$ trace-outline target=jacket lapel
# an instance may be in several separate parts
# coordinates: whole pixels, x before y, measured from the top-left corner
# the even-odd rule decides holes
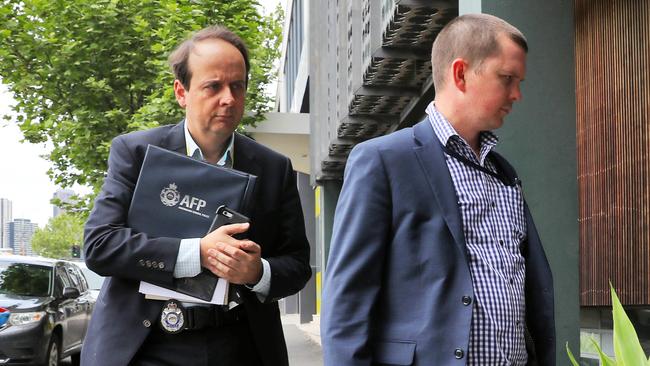
[[[255,157],[255,149],[249,147],[250,143],[247,137],[242,136],[238,133],[235,133],[234,138],[234,155],[233,168],[237,170],[257,176],[259,180],[261,173],[261,168]]]
[[[466,248],[460,212],[458,205],[458,200],[443,152],[441,144],[436,137],[428,118],[427,118],[413,127],[414,142],[415,143],[414,150],[420,166],[424,172],[430,187],[453,237],[464,253]]]

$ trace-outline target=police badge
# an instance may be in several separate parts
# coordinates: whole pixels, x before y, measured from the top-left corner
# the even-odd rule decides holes
[[[161,326],[166,333],[175,334],[181,332],[185,323],[186,314],[185,310],[182,305],[178,301],[174,300],[169,300],[164,304],[160,320]]]

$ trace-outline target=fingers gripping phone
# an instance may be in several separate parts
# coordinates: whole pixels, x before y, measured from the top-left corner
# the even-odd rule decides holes
[[[231,209],[224,205],[220,205],[216,211],[214,219],[208,232],[209,233],[213,231],[222,226],[231,224],[244,223],[248,223],[250,222],[249,218]],[[234,238],[240,240],[245,238],[246,232],[242,233],[233,235]]]

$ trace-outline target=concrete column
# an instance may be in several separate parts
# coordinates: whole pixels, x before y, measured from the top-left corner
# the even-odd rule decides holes
[[[316,225],[316,256],[318,260],[317,264],[318,268],[315,274],[316,280],[316,313],[320,315],[320,311],[322,288],[322,273],[326,267],[332,233],[333,222],[336,205],[342,185],[342,181],[323,181],[320,185],[316,187],[315,196],[316,205],[315,209]]]

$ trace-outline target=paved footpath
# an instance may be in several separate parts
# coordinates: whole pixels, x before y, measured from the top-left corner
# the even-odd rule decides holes
[[[306,334],[304,330],[298,328],[298,315],[284,315],[282,318],[283,327],[288,351],[290,366],[322,366],[323,364],[322,351],[320,345],[317,343]]]

